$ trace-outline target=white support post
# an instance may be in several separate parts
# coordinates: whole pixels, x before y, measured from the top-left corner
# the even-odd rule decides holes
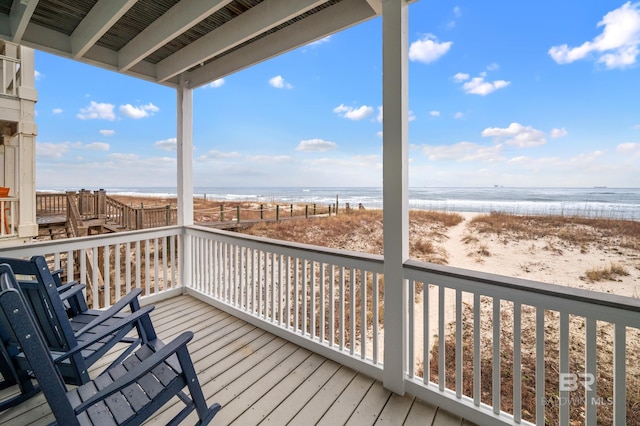
[[[18,167],[17,188],[12,188],[12,196],[18,196],[20,200],[18,216],[15,220],[18,225],[18,237],[28,239],[38,235],[38,226],[36,220],[36,188],[35,165],[35,152],[37,129],[35,121],[35,104],[38,99],[37,92],[35,88],[35,77],[34,50],[19,45],[18,49],[21,67],[21,71],[17,93],[20,100],[20,119],[17,130],[18,156]]]
[[[385,289],[384,294],[384,362],[383,381],[384,387],[400,395],[404,394],[404,381],[406,345],[406,287],[403,275],[403,264],[408,258],[408,106],[408,5],[406,0],[384,0],[382,6],[383,34],[383,148],[384,276]]]
[[[180,84],[177,90],[177,186],[178,226],[188,226],[194,224],[193,213],[193,116],[192,112],[193,106],[192,90],[188,86],[183,73],[180,77]],[[179,263],[180,284],[184,289],[191,284],[192,257],[191,252],[191,242],[189,236],[183,235],[180,246]]]

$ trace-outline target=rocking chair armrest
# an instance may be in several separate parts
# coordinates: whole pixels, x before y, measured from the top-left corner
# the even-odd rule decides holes
[[[155,306],[151,305],[143,308],[127,316],[126,318],[122,318],[120,321],[96,334],[90,339],[74,347],[68,351],[61,354],[56,354],[53,360],[57,363],[66,359],[80,351],[85,349],[108,336],[112,335],[122,328],[127,326],[139,320],[144,316],[148,316],[150,312],[154,310]]]
[[[72,281],[57,287],[59,293],[62,293],[66,291],[76,285],[81,284],[77,281]],[[81,285],[85,286],[87,285],[83,284]]]
[[[76,414],[86,410],[93,405],[105,399],[141,378],[172,355],[182,349],[186,349],[186,345],[193,337],[193,332],[187,330],[158,350],[148,358],[130,370],[123,376],[117,379],[75,408]]]
[[[79,293],[87,286],[84,284],[80,284],[74,283],[73,285],[69,286],[69,288],[63,290],[62,287],[59,288],[60,292],[60,299],[64,301],[72,297],[77,297],[78,293]],[[67,286],[66,284],[65,287]]]
[[[116,314],[125,309],[128,305],[132,305],[132,308],[138,297],[142,293],[142,289],[134,289],[109,308],[104,311],[81,329],[76,332],[77,335],[84,333],[101,324],[106,320],[110,319]]]

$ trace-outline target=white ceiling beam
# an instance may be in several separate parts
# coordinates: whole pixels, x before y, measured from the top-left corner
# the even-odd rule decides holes
[[[381,15],[382,11],[382,0],[366,0],[370,7],[375,11],[376,15]]]
[[[220,53],[297,16],[325,2],[324,0],[266,0],[261,3],[178,51],[158,63],[156,68],[158,81],[163,81],[213,57]]]
[[[80,23],[71,35],[71,47],[72,57],[76,59],[80,58],[138,1],[136,0],[99,0]]]
[[[71,56],[70,37],[60,32],[32,23],[27,28],[22,38],[21,44],[39,50],[55,54],[69,58]]]
[[[72,58],[70,43],[70,37],[55,31],[32,23],[28,27],[21,42],[25,46],[57,55],[68,58]],[[113,71],[118,71],[117,60],[117,53],[102,46],[94,45],[80,58],[81,62],[97,66],[101,68]],[[155,65],[142,61],[124,73],[124,74],[154,82],[157,82],[155,78]],[[176,87],[177,83],[174,79],[160,83],[167,86]]]
[[[191,88],[196,88],[215,80],[249,67],[253,65],[337,32],[376,16],[374,12],[365,0],[345,0],[339,3],[254,42],[250,45],[224,56],[217,60],[194,70],[187,77]]]
[[[11,35],[11,40],[14,42],[19,43],[38,3],[38,0],[14,0],[11,9],[9,17],[9,23]]]
[[[128,69],[165,44],[228,4],[233,0],[204,1],[200,0],[182,0],[141,32],[120,50],[118,56],[119,67],[121,71]]]

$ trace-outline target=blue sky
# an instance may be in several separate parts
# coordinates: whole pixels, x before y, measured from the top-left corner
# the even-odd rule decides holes
[[[613,1],[567,1],[457,2],[420,0],[409,7],[409,100],[410,186],[491,186],[640,187],[640,3]],[[381,22],[380,17],[232,75],[194,91],[194,186],[382,186],[381,62]],[[37,187],[41,189],[176,186],[175,122],[175,90],[36,51],[37,121]]]

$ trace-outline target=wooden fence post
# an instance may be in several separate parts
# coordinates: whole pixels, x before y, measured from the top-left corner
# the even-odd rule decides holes
[[[142,208],[136,210],[136,230],[144,229],[144,223],[143,219],[144,213],[144,209]]]
[[[290,217],[293,217],[293,204],[291,204],[290,207]]]
[[[170,226],[171,224],[171,214],[170,205],[167,205],[166,208],[166,226]]]
[[[305,218],[308,218],[309,206],[307,205],[305,205]]]
[[[222,204],[220,206],[220,220],[221,222],[224,221],[224,208]]]
[[[239,225],[240,221],[240,206],[237,206],[237,222]]]
[[[276,221],[279,221],[279,205],[276,205]]]
[[[313,206],[313,214],[315,217],[316,213],[316,203],[314,203]]]
[[[98,191],[94,191],[95,196],[96,200],[95,208],[95,212],[98,218],[106,218],[107,207],[107,203],[106,192],[104,189],[99,189]]]
[[[260,206],[260,219],[263,220],[264,206],[262,203]]]

